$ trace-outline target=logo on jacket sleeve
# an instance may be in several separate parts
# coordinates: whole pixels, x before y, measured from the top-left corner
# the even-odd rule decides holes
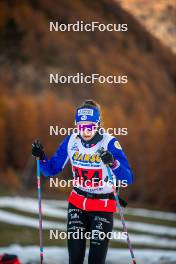
[[[117,149],[122,149],[122,148],[119,142],[117,140],[116,142],[115,140],[114,145]]]

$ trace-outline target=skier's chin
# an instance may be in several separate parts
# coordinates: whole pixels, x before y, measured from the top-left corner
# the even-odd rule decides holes
[[[84,136],[86,135],[82,136],[83,140],[88,141],[92,139],[94,137],[92,136]]]

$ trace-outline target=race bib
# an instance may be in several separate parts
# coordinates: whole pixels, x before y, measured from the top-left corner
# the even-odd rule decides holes
[[[86,188],[87,187],[101,187],[103,185],[102,180],[102,169],[90,169],[82,168],[74,166],[73,167],[74,181],[74,185],[78,187],[81,186]]]

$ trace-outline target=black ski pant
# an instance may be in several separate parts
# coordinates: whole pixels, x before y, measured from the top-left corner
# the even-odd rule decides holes
[[[85,211],[78,208],[69,203],[68,208],[68,213],[67,234],[67,238],[69,257],[69,264],[83,264],[85,255],[86,245],[86,240],[90,241],[88,260],[88,264],[105,264],[105,261],[107,253],[109,239],[107,237],[103,238],[108,232],[112,232],[113,226],[113,213],[109,212],[89,211]],[[100,232],[102,235],[101,237]]]

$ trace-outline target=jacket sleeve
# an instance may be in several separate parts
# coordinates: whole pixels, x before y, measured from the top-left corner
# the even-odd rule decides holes
[[[51,177],[61,172],[65,166],[69,158],[68,157],[68,144],[70,137],[71,136],[67,136],[62,142],[57,150],[53,156],[49,160],[46,156],[45,159],[40,161],[40,168],[43,175],[47,177]]]
[[[112,168],[112,170],[118,181],[119,180],[126,180],[127,184],[132,184],[133,182],[133,174],[129,164],[127,158],[120,145],[117,139],[115,138],[113,138],[109,143],[107,148],[112,154],[115,160],[115,162]]]

